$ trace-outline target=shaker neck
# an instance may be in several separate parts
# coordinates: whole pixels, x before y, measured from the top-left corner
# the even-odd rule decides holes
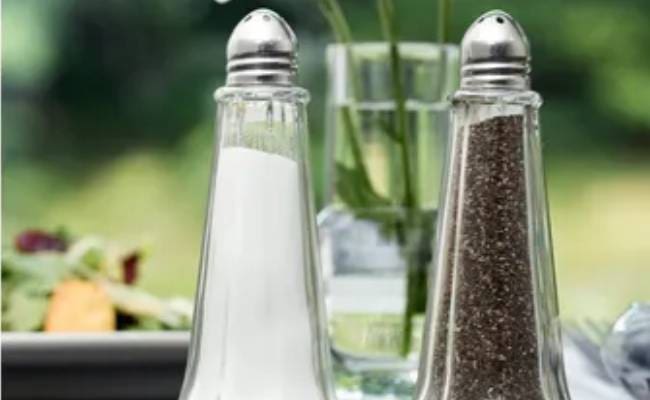
[[[266,85],[227,85],[217,89],[214,93],[214,98],[217,103],[227,102],[235,100],[244,101],[280,101],[296,103],[306,105],[310,100],[310,95],[308,91],[302,87],[294,86]]]
[[[490,105],[497,104],[531,106],[536,109],[542,105],[543,101],[542,97],[536,92],[525,86],[518,88],[514,88],[511,86],[506,87],[495,84],[491,86],[463,86],[451,96],[451,101],[454,107],[465,105]]]
[[[493,90],[516,91],[523,91],[530,90],[530,77],[524,73],[501,73],[497,70],[486,74],[470,70],[464,70],[461,79],[460,90],[473,90],[480,91]],[[505,71],[507,71],[508,66],[504,64]]]
[[[307,133],[307,118],[306,105],[310,97],[306,90],[296,87],[260,86],[244,86],[238,87],[226,86],[216,90],[218,144],[219,148],[232,147],[238,147],[256,150],[281,156],[296,161],[304,161],[306,156],[303,146]]]

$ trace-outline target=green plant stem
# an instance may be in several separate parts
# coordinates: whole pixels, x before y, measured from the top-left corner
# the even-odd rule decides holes
[[[452,0],[438,0],[438,42],[441,46],[449,42],[450,33],[451,27],[451,8]]]
[[[352,50],[353,37],[349,25],[340,5],[337,0],[320,0],[319,4],[322,11],[329,23],[335,37],[336,41],[344,46],[346,50],[348,62],[349,74],[352,84],[352,96],[353,98],[361,92],[361,86],[356,73],[356,65]]]
[[[344,130],[346,133],[351,146],[351,150],[355,166],[360,174],[362,182],[361,182],[364,187],[374,193],[367,169],[363,160],[363,156],[360,143],[356,133],[356,129],[354,121],[353,111],[349,105],[343,105],[340,110],[343,121]]]
[[[350,28],[339,4],[337,0],[320,0],[319,5],[323,13],[330,24],[337,41],[343,43],[352,43],[352,37]]]
[[[445,90],[448,89],[445,85],[448,68],[447,50],[446,45],[450,40],[451,22],[452,0],[438,0],[438,50],[440,55],[439,60],[440,67],[438,70],[438,83],[436,87],[436,101],[445,102]]]
[[[322,11],[329,23],[337,41],[345,47],[348,67],[349,68],[348,75],[352,84],[350,98],[355,99],[361,92],[361,84],[357,75],[356,63],[352,49],[353,40],[350,27],[337,0],[320,0],[320,6]],[[344,105],[340,109],[344,129],[347,138],[350,144],[354,166],[358,170],[363,190],[371,195],[371,198],[379,199],[380,197],[373,188],[364,160],[357,128],[355,121],[355,114],[353,108],[349,105]]]
[[[392,0],[378,0],[378,4],[380,19],[385,38],[389,44],[389,54],[391,69],[392,90],[395,104],[395,130],[398,141],[403,166],[404,190],[404,196],[403,205],[408,212],[417,208],[417,198],[412,180],[413,180],[413,169],[411,163],[411,155],[412,157],[411,144],[408,135],[408,125],[406,107],[406,102],[402,77],[402,62],[399,51],[398,36],[396,22]]]
[[[412,152],[410,139],[408,133],[408,125],[405,94],[402,78],[402,60],[399,52],[398,29],[392,0],[378,0],[378,9],[383,32],[389,46],[393,96],[395,103],[395,136],[399,145],[403,168],[404,190],[403,207],[406,213],[404,232],[401,239],[407,265],[406,305],[404,315],[401,349],[402,356],[407,356],[411,348],[413,316],[418,312],[418,300],[421,296],[421,270],[423,266],[419,263],[418,250],[419,235],[415,235],[412,231],[418,229],[417,224],[419,220],[419,208],[416,188],[413,182]]]

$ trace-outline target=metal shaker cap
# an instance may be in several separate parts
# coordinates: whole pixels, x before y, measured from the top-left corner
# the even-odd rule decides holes
[[[530,61],[530,49],[526,35],[520,25],[508,14],[500,10],[493,10],[482,15],[469,27],[463,38],[461,46],[461,87],[477,87],[514,89],[529,88]]]
[[[296,79],[297,65],[296,59],[297,51],[297,42],[295,34],[285,20],[276,13],[268,9],[257,9],[246,16],[234,29],[229,39],[227,47],[227,85],[292,85]]]

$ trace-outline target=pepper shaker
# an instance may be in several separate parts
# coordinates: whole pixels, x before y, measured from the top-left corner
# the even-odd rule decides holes
[[[538,113],[542,98],[530,88],[530,53],[527,39],[520,25],[507,13],[496,10],[482,15],[470,26],[462,41],[461,88],[453,95],[452,128],[447,154],[436,246],[434,288],[429,299],[416,399],[421,400],[569,400],[562,357],[561,337],[539,132]]]

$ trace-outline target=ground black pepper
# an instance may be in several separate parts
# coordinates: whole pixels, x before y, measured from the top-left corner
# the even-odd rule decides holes
[[[524,152],[524,128],[522,115],[494,117],[470,126],[469,130],[457,134],[469,136],[456,140],[457,161],[450,172],[452,198],[448,205],[450,211],[447,223],[447,247],[442,249],[445,269],[438,297],[433,379],[442,400],[544,400],[540,380],[539,354],[535,312],[534,274],[529,253],[528,214]]]

